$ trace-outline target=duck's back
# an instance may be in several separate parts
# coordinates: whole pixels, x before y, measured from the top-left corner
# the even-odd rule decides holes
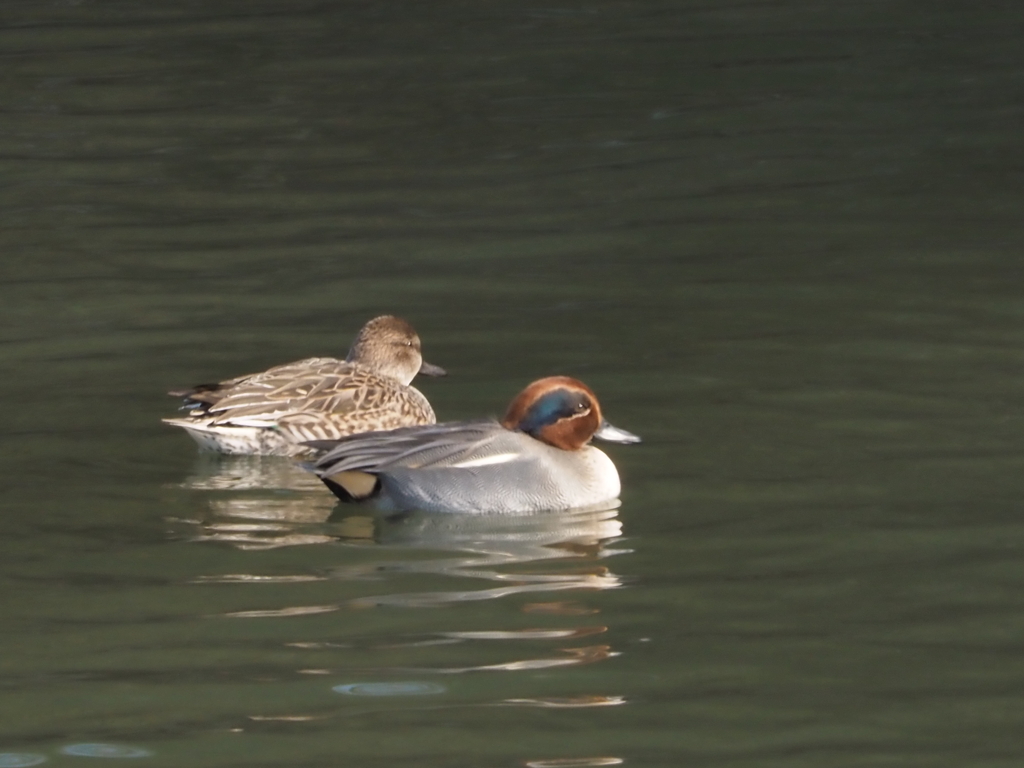
[[[236,454],[293,455],[307,450],[301,444],[307,441],[337,439],[356,433],[434,423],[435,415],[427,399],[417,389],[359,364],[333,358],[309,358],[212,385],[202,385],[182,394],[191,408],[188,417],[164,420],[188,431],[203,449]]]
[[[620,489],[618,475],[609,457],[591,445],[574,452],[554,448],[520,432],[506,430],[494,421],[461,424],[446,424],[350,437],[316,463],[317,471],[324,476],[347,471],[361,471],[376,475],[381,480],[376,504],[386,510],[413,510],[468,513],[518,513],[586,507],[616,500]]]
[[[403,426],[432,423],[435,418],[428,401],[419,391],[394,379],[380,375],[362,365],[332,358],[312,358],[269,369],[260,373],[222,383],[215,400],[207,405],[203,415],[214,418],[213,424],[271,422],[287,433],[295,431],[295,440],[330,439],[369,429],[391,429]],[[344,428],[346,419],[352,422],[350,431]]]

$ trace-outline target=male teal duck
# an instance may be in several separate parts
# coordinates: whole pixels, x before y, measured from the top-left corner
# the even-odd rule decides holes
[[[528,513],[537,511],[575,509],[616,503],[621,485],[615,465],[605,453],[587,443],[593,438],[622,443],[640,442],[639,437],[609,424],[603,417],[596,395],[582,381],[557,375],[532,382],[512,401],[503,419],[445,423],[355,435],[336,441],[315,442],[312,447],[328,451],[309,466],[343,502],[369,501],[382,511],[427,511],[465,513]]]
[[[430,376],[444,376],[446,371],[423,360],[420,339],[409,322],[387,314],[368,321],[358,333],[345,360],[330,358],[308,358],[214,384],[205,384],[168,394],[184,397],[188,416],[162,420],[171,425],[185,429],[202,450],[230,454],[295,455],[309,451],[306,441],[336,439],[356,433],[435,423],[436,419],[428,400],[410,383],[418,373]]]

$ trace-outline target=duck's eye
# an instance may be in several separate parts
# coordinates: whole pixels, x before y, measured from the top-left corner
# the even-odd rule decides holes
[[[589,405],[585,402],[578,402],[575,407],[575,413],[583,413],[589,410]]]

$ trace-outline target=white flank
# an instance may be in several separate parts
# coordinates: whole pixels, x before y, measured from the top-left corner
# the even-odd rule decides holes
[[[237,418],[233,417],[217,426],[265,429],[276,427],[276,422],[273,418],[263,417],[247,417]]]
[[[485,466],[506,463],[513,461],[519,458],[520,454],[516,453],[504,453],[476,459],[469,460],[452,465],[453,468],[469,468]]]

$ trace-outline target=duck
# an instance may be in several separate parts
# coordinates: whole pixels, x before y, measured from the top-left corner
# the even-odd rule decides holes
[[[436,423],[436,416],[427,398],[410,383],[416,375],[445,376],[446,370],[423,360],[419,336],[409,322],[389,314],[370,319],[358,332],[344,360],[327,357],[308,358],[228,380],[169,392],[172,396],[183,397],[188,416],[162,419],[167,424],[184,429],[203,451],[237,455],[299,456],[312,450],[304,443],[316,440],[331,440],[362,432]]]
[[[312,447],[322,453],[306,465],[342,502],[371,504],[375,509],[387,513],[413,512],[515,514],[617,506],[621,485],[615,465],[605,453],[589,444],[592,438],[618,443],[638,443],[640,437],[606,422],[595,394],[585,383],[568,376],[552,376],[533,381],[512,400],[503,418],[423,425],[355,435],[338,440],[313,442]]]

